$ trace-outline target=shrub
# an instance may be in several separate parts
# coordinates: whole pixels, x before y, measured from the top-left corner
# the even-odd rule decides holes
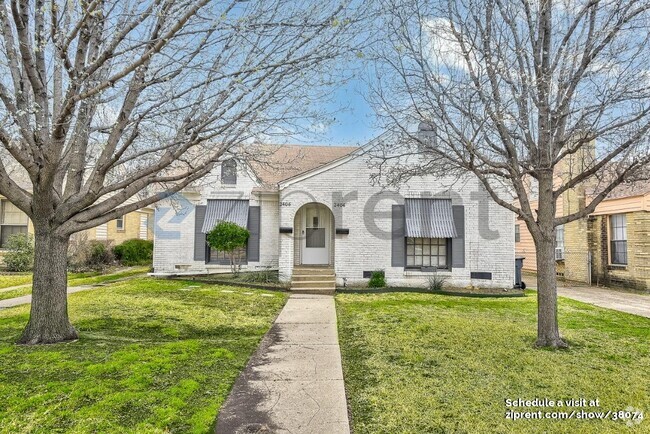
[[[132,239],[124,242],[113,249],[114,254],[116,258],[121,264],[129,266],[138,265],[147,265],[152,262],[153,254],[153,242],[149,240],[136,239]]]
[[[30,234],[19,233],[11,236],[8,238],[6,246],[7,252],[5,253],[4,260],[5,265],[8,271],[17,272],[22,272],[32,270],[34,259],[34,237]]]
[[[110,242],[94,240],[90,242],[87,263],[88,266],[93,269],[102,269],[107,266],[112,265],[114,261],[114,257],[110,248],[109,243]]]
[[[250,234],[248,230],[232,222],[221,221],[209,232],[206,235],[206,240],[210,247],[224,252],[229,256],[232,272],[237,275],[239,269],[239,264],[240,256],[238,252],[246,246]]]
[[[109,241],[88,240],[87,235],[83,232],[74,235],[71,238],[68,249],[68,269],[71,271],[80,272],[92,270],[102,270],[114,263],[114,258]]]
[[[377,271],[373,271],[370,279],[368,285],[369,288],[382,288],[386,286],[385,278],[385,274],[383,270],[379,270]]]
[[[447,277],[436,274],[434,274],[430,276],[429,275],[428,280],[427,289],[431,291],[442,291],[447,280]]]
[[[239,278],[242,282],[256,283],[278,283],[279,279],[278,272],[271,270],[264,270],[260,271],[242,273]]]
[[[90,247],[86,232],[81,232],[72,235],[69,242],[67,257],[68,269],[72,271],[84,271],[88,268],[86,264]]]

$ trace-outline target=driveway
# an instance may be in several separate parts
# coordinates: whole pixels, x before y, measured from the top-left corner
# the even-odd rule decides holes
[[[650,318],[650,295],[634,294],[610,289],[606,289],[595,287],[580,286],[564,287],[558,285],[558,295],[601,307]]]

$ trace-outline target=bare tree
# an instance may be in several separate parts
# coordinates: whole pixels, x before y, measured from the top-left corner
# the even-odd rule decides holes
[[[524,220],[535,242],[538,268],[538,347],[566,347],[558,329],[554,233],[557,226],[585,217],[618,185],[639,177],[650,158],[647,136],[650,125],[650,48],[648,31],[650,2],[646,0],[615,1],[585,0],[524,0],[514,1],[492,0],[383,0],[381,4],[385,36],[376,49],[371,97],[383,122],[403,141],[391,146],[392,155],[418,155],[408,163],[395,165],[382,175],[389,182],[400,182],[411,176],[453,170],[469,172],[476,176],[497,203]],[[582,210],[556,217],[557,200],[566,190],[586,186],[595,191]],[[561,171],[562,162],[572,158],[580,159],[580,168]],[[538,207],[530,205],[537,190]],[[375,153],[382,160],[389,154],[383,151]]]
[[[36,248],[31,316],[19,342],[26,344],[51,343],[78,338],[68,318],[66,294],[66,252],[71,234],[91,228],[161,199],[160,191],[176,192],[205,175],[227,153],[236,155],[254,138],[297,132],[317,112],[310,103],[326,95],[325,89],[335,78],[333,62],[349,52],[358,41],[350,30],[358,26],[359,7],[347,1],[334,2],[275,0],[81,0],[0,0],[0,151],[0,192],[29,216],[34,224]],[[25,170],[33,188],[22,188],[6,169],[17,163]]]

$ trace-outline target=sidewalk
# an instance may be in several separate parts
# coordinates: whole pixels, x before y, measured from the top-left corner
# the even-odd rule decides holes
[[[8,308],[31,303],[31,294],[24,296],[2,300],[0,300],[0,309]],[[68,288],[67,293],[69,295],[78,292],[96,288],[100,286],[95,284],[93,285],[86,285],[71,287]],[[26,286],[32,286],[30,284]]]
[[[21,289],[27,287],[31,287],[32,285],[32,283],[25,283],[27,284],[23,284],[9,287],[3,288],[0,289],[0,293],[12,291],[17,289]]]
[[[307,433],[350,434],[337,331],[334,297],[326,295],[307,295],[293,294],[236,382],[218,417],[216,434],[268,433],[299,434]]]
[[[560,282],[558,285],[558,295],[598,306],[645,317],[650,318],[650,295],[645,295],[629,293],[596,287],[580,286],[562,287]]]
[[[67,291],[68,295],[79,292],[108,286],[112,284],[131,280],[139,276],[137,275],[136,275],[126,277],[109,281],[75,286],[68,286]],[[31,303],[31,294],[8,299],[0,300],[0,309],[8,308]],[[0,290],[0,292],[10,288],[11,290],[30,286],[33,284],[29,283],[29,284],[20,285],[13,287]]]

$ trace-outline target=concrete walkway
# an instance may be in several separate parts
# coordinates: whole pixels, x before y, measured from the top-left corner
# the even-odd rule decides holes
[[[216,427],[217,434],[269,433],[296,434],[310,433],[346,434],[350,432],[337,331],[334,298],[328,295],[293,294],[235,384],[219,415]]]
[[[12,291],[17,289],[21,289],[27,287],[31,287],[32,285],[32,283],[28,283],[24,284],[8,287],[0,289],[0,293]]]
[[[10,299],[0,300],[0,309],[8,308],[31,303],[31,294],[27,295]],[[78,292],[97,288],[101,285],[93,284],[95,285],[84,285],[72,287],[68,287],[67,294],[69,295]]]
[[[67,290],[68,295],[78,292],[104,287],[114,284],[134,279],[141,275],[134,275],[118,279],[102,282],[84,285],[73,286],[69,286]],[[8,308],[31,303],[31,294],[10,299],[0,300],[0,309]],[[15,289],[32,286],[31,283],[10,288]]]
[[[650,295],[645,295],[629,293],[609,289],[594,287],[581,286],[563,287],[558,285],[558,295],[601,307],[617,310],[623,312],[650,318]]]

